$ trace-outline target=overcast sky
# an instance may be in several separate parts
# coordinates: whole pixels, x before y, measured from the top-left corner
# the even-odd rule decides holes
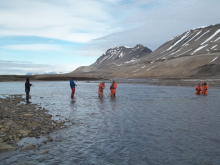
[[[0,3],[0,74],[25,74],[28,72],[47,72],[51,71],[64,72],[70,72],[80,66],[91,64],[109,48],[123,45],[133,47],[137,44],[141,44],[153,50],[154,50],[168,40],[183,33],[188,30],[197,27],[220,23],[219,14],[220,0],[61,0],[18,0],[2,0]]]

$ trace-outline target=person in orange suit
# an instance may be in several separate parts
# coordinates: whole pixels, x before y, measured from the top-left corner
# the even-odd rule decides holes
[[[200,91],[202,91],[202,89],[200,85],[201,84],[198,84],[195,89],[196,90],[196,94],[200,95]]]
[[[208,84],[204,82],[204,84],[202,84],[202,94],[206,95],[207,93],[208,88],[209,90]]]
[[[114,98],[116,93],[117,83],[116,84],[115,80],[113,80],[111,85],[110,88],[111,92],[110,96],[113,97],[114,95]]]
[[[103,97],[103,91],[105,87],[105,85],[104,81],[100,83],[98,87],[99,87],[98,90],[99,97]]]

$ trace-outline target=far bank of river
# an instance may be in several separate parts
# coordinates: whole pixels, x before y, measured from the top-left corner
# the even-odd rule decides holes
[[[197,86],[199,82],[201,84],[205,82],[209,84],[209,87],[220,87],[220,79],[216,78],[215,79],[207,78],[194,79],[184,78],[149,78],[131,79],[115,78],[116,82],[119,83],[135,83],[152,85],[161,86],[179,86],[192,87]],[[0,82],[9,82],[24,81],[25,83],[26,78],[29,77],[31,81],[69,81],[71,78],[71,76],[61,75],[35,75],[9,75],[0,75]],[[75,81],[98,82],[96,83],[98,83],[104,80],[100,77],[75,77]],[[110,82],[113,80],[111,79],[104,79],[105,82]]]

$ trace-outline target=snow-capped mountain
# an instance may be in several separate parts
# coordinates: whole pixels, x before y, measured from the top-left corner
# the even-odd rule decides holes
[[[24,75],[45,75],[58,74],[65,74],[62,72],[57,72],[53,71],[51,72],[47,72],[41,73],[37,72],[33,73],[27,73]]]
[[[80,67],[75,70],[74,73],[82,73],[91,72],[108,71],[112,69],[116,68],[120,66],[127,66],[125,65],[131,64],[132,66],[133,63],[138,61],[145,56],[151,53],[152,51],[148,48],[140,44],[137,44],[135,47],[131,48],[125,46],[121,46],[113,48],[108,49],[103,55],[98,58],[96,62],[89,66],[84,67]]]
[[[130,48],[123,46],[108,49],[102,56],[97,59],[97,61],[91,66],[103,66],[107,65],[114,64],[118,66],[125,64],[130,63],[137,61],[138,61],[144,56],[152,52],[149,48],[142,46],[144,45],[138,44],[133,48]]]
[[[220,48],[220,24],[216,25],[213,25],[205,27],[201,27],[193,29],[190,30],[176,37],[175,37],[161,46],[157,49],[149,56],[146,59],[151,61],[160,59],[164,60],[181,56],[190,55],[196,55],[209,53],[218,52]]]
[[[139,44],[132,48],[127,48],[123,46],[109,49],[102,56],[98,58],[96,62],[92,65],[78,68],[71,73],[74,74],[84,76],[90,76],[105,77],[109,78],[116,77],[122,78],[149,77],[149,78],[156,77],[160,78],[163,77],[169,78],[192,77],[220,77],[220,24],[201,27],[189,30],[180,35],[173,38],[162,45],[157,49],[151,53],[151,50]]]

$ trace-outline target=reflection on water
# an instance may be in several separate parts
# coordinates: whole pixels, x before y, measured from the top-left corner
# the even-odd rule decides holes
[[[218,164],[220,161],[220,136],[219,89],[209,89],[207,97],[195,95],[195,89],[187,87],[163,87],[134,84],[118,83],[118,87],[115,98],[111,98],[109,89],[110,83],[106,83],[106,87],[103,98],[98,97],[97,89],[98,83],[92,83],[78,82],[74,99],[70,98],[71,91],[69,87],[69,82],[32,82],[35,86],[31,88],[32,102],[46,108],[52,114],[54,119],[58,119],[57,114],[62,119],[68,119],[75,124],[50,135],[56,140],[43,145],[36,151],[30,151],[24,152],[14,151],[1,154],[0,157],[2,164],[15,164],[21,162],[26,162],[30,164],[184,164]],[[24,82],[4,82],[0,84],[1,89],[0,94],[24,94]],[[40,150],[49,150],[49,154],[41,154]],[[17,88],[10,88],[15,85]]]

